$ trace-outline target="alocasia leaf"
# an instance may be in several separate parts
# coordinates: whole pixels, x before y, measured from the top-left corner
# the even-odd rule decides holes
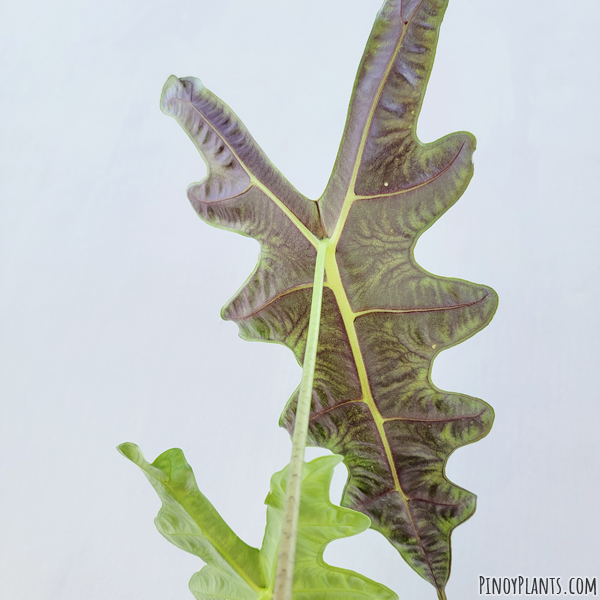
[[[308,441],[342,455],[350,473],[342,503],[369,516],[375,529],[383,533],[420,575],[433,584],[442,599],[450,568],[450,532],[474,513],[476,496],[449,482],[443,470],[451,452],[486,435],[494,419],[491,407],[479,399],[440,390],[431,381],[432,362],[439,352],[464,340],[488,325],[498,301],[492,288],[429,274],[413,259],[417,238],[459,199],[472,176],[475,139],[467,132],[455,133],[425,145],[416,137],[416,124],[431,69],[447,0],[387,0],[379,12],[358,71],[340,150],[328,186],[318,203],[301,195],[270,162],[234,113],[196,79],[169,78],[163,92],[162,111],[176,118],[208,162],[208,177],[188,190],[190,201],[201,218],[213,225],[254,237],[262,244],[258,266],[244,285],[223,309],[223,317],[237,322],[243,339],[276,341],[287,345],[302,363],[306,337],[316,250],[320,239],[327,240],[323,305]],[[292,431],[296,398],[294,394],[282,416],[282,424]]]
[[[270,600],[273,596],[275,565],[280,536],[287,473],[288,467],[272,476],[270,492],[265,502],[267,506],[267,524],[262,549],[251,548],[237,537],[198,488],[192,471],[181,450],[172,448],[161,455],[151,464],[146,461],[139,448],[135,444],[127,443],[118,447],[121,452],[141,468],[161,499],[162,507],[155,521],[158,531],[174,545],[201,558],[207,565],[192,577],[189,588],[198,600]],[[294,577],[293,598],[297,600],[322,600],[325,596],[332,600],[397,600],[397,595],[384,586],[351,571],[327,565],[323,560],[324,548],[332,541],[360,533],[369,528],[369,519],[357,512],[335,506],[329,501],[329,489],[334,468],[342,460],[341,456],[326,456],[305,464],[302,487]]]

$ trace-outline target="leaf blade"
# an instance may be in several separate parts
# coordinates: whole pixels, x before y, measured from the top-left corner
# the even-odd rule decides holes
[[[258,549],[249,546],[237,537],[198,488],[192,471],[180,449],[168,450],[162,454],[151,464],[146,460],[136,444],[127,443],[119,445],[118,450],[135,464],[140,467],[161,499],[162,507],[154,522],[162,536],[181,549],[197,556],[210,566],[218,570],[222,579],[230,589],[241,592],[247,588],[257,591],[266,583],[261,569]]]
[[[320,224],[309,227],[316,237],[329,235],[322,317],[309,432],[311,442],[343,455],[350,474],[343,503],[369,514],[373,528],[382,531],[413,569],[443,593],[450,571],[450,532],[473,513],[476,497],[446,480],[445,463],[456,448],[484,437],[493,423],[493,409],[477,398],[440,391],[433,383],[430,372],[437,353],[469,338],[488,324],[497,308],[497,296],[490,287],[433,275],[415,263],[414,250],[418,237],[461,197],[473,175],[474,136],[461,131],[424,145],[417,139],[416,126],[431,69],[447,0],[387,0],[379,13],[358,72],[345,130],[332,176],[318,205]],[[250,221],[260,220],[265,232],[236,227],[240,232],[255,237],[273,262],[269,288],[265,293],[262,254],[256,271],[243,288],[244,297],[237,296],[225,307],[224,316],[237,322],[243,339],[273,341],[289,346],[299,362],[303,361],[311,293],[308,275],[295,276],[315,263],[313,249],[297,251],[299,239],[310,240],[302,231],[277,236],[283,221],[273,214],[274,199],[267,195],[264,207],[249,197],[254,209]],[[282,414],[281,424],[293,432],[296,393]],[[278,242],[270,247],[269,234]]]

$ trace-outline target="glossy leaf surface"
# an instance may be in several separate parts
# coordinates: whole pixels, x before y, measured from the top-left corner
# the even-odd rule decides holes
[[[327,239],[326,276],[308,442],[342,454],[350,472],[342,503],[369,516],[373,527],[386,536],[408,563],[437,588],[441,597],[450,572],[450,532],[474,513],[476,496],[449,482],[443,470],[451,452],[488,434],[494,413],[485,402],[469,396],[441,391],[431,381],[432,362],[439,352],[464,340],[488,324],[497,306],[497,297],[492,288],[429,274],[413,258],[418,237],[460,198],[472,176],[475,139],[467,132],[455,133],[425,145],[416,137],[416,124],[431,69],[447,0],[387,0],[379,12],[358,72],[339,153],[328,186],[318,203],[301,195],[270,162],[234,113],[196,79],[169,79],[163,92],[162,111],[176,118],[205,158],[209,171],[207,178],[187,190],[192,204],[200,217],[212,225],[253,237],[261,243],[260,259],[254,273],[223,309],[223,317],[237,322],[243,339],[275,341],[288,345],[302,364],[307,329],[316,249],[319,239]],[[293,395],[282,417],[282,424],[292,432],[296,399]]]
[[[154,523],[162,535],[176,546],[201,558],[207,565],[191,578],[190,590],[198,600],[270,600],[273,596],[274,572],[281,527],[287,472],[288,467],[272,476],[270,492],[265,502],[267,506],[267,524],[262,549],[251,548],[237,537],[198,488],[192,471],[180,449],[172,449],[162,454],[151,464],[147,462],[136,445],[128,443],[120,445],[119,450],[141,468],[161,499],[162,507]],[[358,534],[369,528],[369,519],[357,512],[335,506],[329,500],[329,488],[334,468],[341,460],[341,456],[326,456],[305,464],[301,497],[293,595],[293,600],[322,600],[325,596],[333,600],[397,600],[397,596],[387,588],[351,571],[330,566],[323,561],[323,553],[327,544],[334,540]]]

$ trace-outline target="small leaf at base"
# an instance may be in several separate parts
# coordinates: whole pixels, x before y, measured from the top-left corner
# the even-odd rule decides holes
[[[142,469],[163,503],[155,522],[160,533],[175,545],[201,558],[208,564],[191,578],[190,589],[197,600],[271,600],[286,488],[287,467],[273,475],[267,500],[267,524],[261,551],[250,547],[237,537],[198,488],[192,471],[180,449],[171,449],[162,454],[150,465],[136,445],[127,442],[118,447],[119,451]],[[325,547],[332,541],[357,534],[369,528],[370,520],[366,516],[352,510],[335,506],[329,501],[329,489],[334,468],[343,459],[338,455],[317,458],[304,466],[292,600],[397,600],[396,594],[384,586],[354,572],[328,565],[322,560]]]

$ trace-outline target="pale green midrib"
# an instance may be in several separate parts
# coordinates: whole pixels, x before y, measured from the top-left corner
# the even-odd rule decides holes
[[[372,394],[365,365],[354,324],[356,316],[352,310],[342,282],[335,254],[340,237],[352,205],[357,197],[355,190],[356,182],[366,143],[377,105],[401,47],[413,17],[418,11],[418,7],[408,22],[404,24],[403,30],[389,61],[372,104],[359,146],[353,171],[339,217],[331,237],[331,249],[329,253],[329,268],[326,267],[327,281],[335,296],[346,330],[358,373],[363,397],[362,401],[366,404],[370,411],[383,445],[396,490],[402,499],[416,539],[429,568],[431,576],[439,589],[434,571],[418,531],[408,502],[408,498],[400,484],[399,477],[388,440],[383,427],[383,418],[376,406]]]
[[[303,360],[303,370],[298,397],[291,456],[286,487],[286,494],[279,547],[277,553],[273,600],[291,600],[292,596],[293,577],[298,527],[304,457],[307,438],[319,336],[325,271],[325,258],[329,240],[320,240],[316,258],[311,306],[305,350]]]
[[[223,135],[222,136],[209,120],[191,101],[187,101],[181,98],[176,97],[171,100],[177,100],[191,107],[223,142],[238,162],[241,167],[246,173],[250,179],[250,183],[262,191],[288,218],[297,228],[302,235],[317,249],[320,241],[279,198],[252,173]],[[204,151],[199,148],[200,152]],[[207,167],[209,171],[211,167]]]
[[[335,247],[331,246],[332,251],[326,268],[329,286],[335,296],[346,331],[361,385],[362,397],[359,401],[363,402],[369,409],[378,430],[394,482],[395,488],[401,496],[414,529],[415,535],[422,545],[408,505],[408,497],[404,492],[400,484],[398,475],[389,443],[383,427],[384,419],[375,404],[371,389],[365,364],[354,323],[356,317],[351,308],[340,277],[339,268],[335,259]]]
[[[196,524],[201,532],[200,537],[206,539],[213,547],[217,552],[232,568],[256,593],[260,593],[264,589],[257,585],[236,560],[233,559],[229,553],[225,550],[221,544],[214,539],[211,535],[207,535],[202,525],[189,509],[186,501],[178,499],[174,492],[175,490],[166,484],[161,482],[169,491],[170,495],[176,499],[179,504]],[[235,534],[223,519],[218,516],[225,526],[241,543],[246,545],[247,550],[257,550],[247,545],[239,538]],[[184,532],[178,535],[185,535]],[[207,498],[206,500],[212,507]],[[261,570],[259,565],[259,572]]]
[[[342,283],[335,255],[335,246],[333,246],[333,256],[329,266],[326,270],[329,287],[335,296],[346,331],[361,385],[362,397],[359,401],[364,403],[369,409],[383,445],[395,488],[402,499],[416,539],[429,568],[431,577],[437,582],[433,569],[417,528],[409,505],[408,498],[401,485],[391,449],[383,425],[385,421],[375,404],[372,394],[366,368],[360,347],[354,323],[356,316],[352,311]]]

